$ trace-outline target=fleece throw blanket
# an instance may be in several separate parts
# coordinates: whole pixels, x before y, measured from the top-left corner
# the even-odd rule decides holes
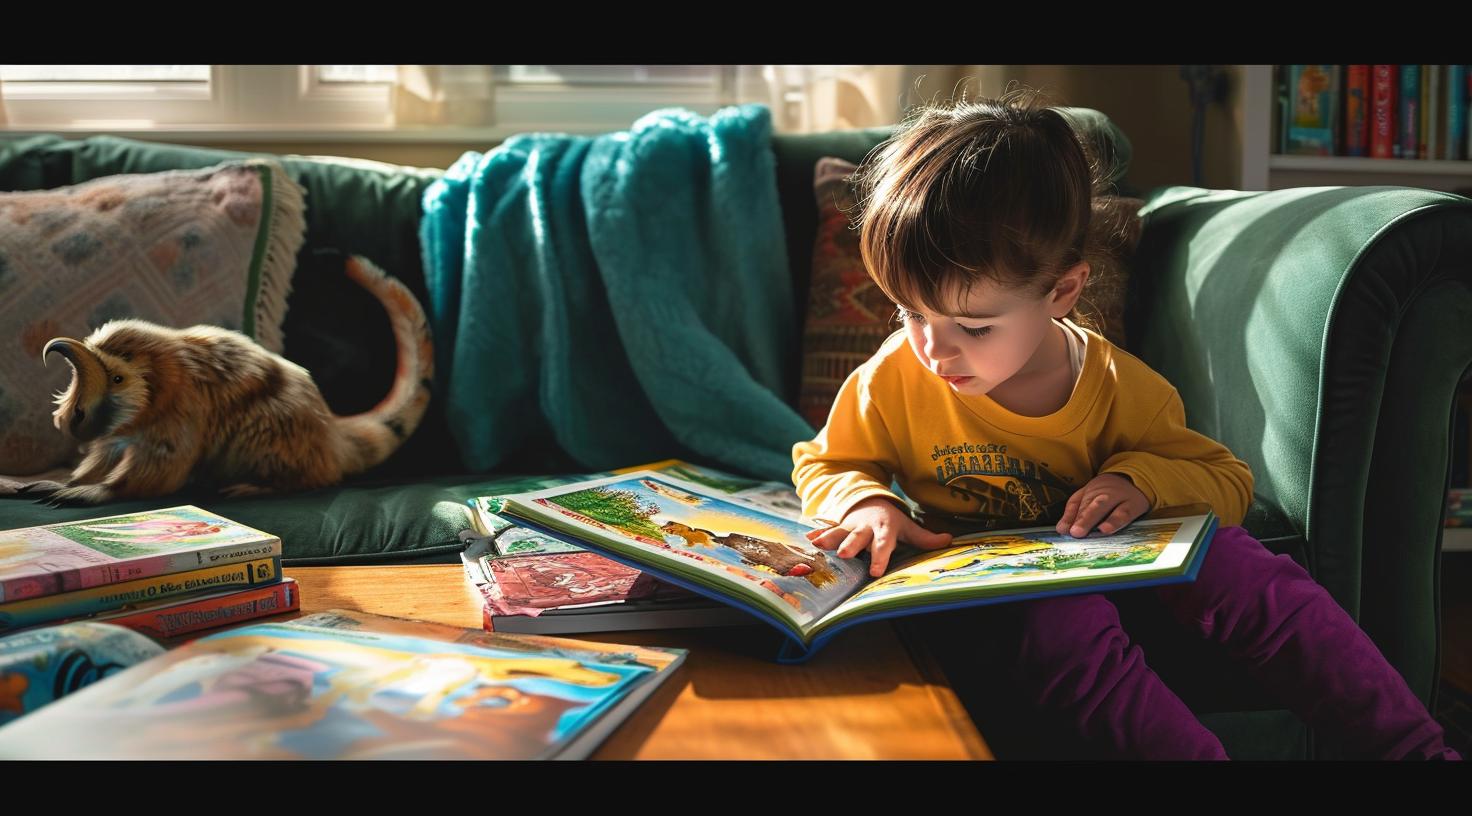
[[[592,471],[627,466],[671,456],[706,460],[762,478],[787,480],[791,472],[791,445],[815,432],[780,396],[787,366],[797,364],[796,327],[776,183],[769,110],[759,104],[722,109],[708,118],[680,108],[655,111],[636,121],[630,130],[594,137],[542,133],[518,134],[487,154],[469,152],[425,192],[421,234],[436,349],[437,386],[467,465],[487,471],[524,446],[550,436],[565,453]]]

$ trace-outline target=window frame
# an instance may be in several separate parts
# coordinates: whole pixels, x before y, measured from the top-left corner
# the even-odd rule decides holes
[[[710,85],[641,85],[633,82],[586,85],[498,83],[494,90],[495,122],[475,127],[392,124],[389,84],[322,82],[312,65],[211,65],[209,87],[175,80],[140,82],[6,82],[2,87],[9,120],[0,133],[28,133],[144,135],[153,140],[198,142],[357,141],[445,143],[494,141],[521,132],[552,131],[589,135],[623,129],[640,116],[662,107],[685,107],[705,116],[732,102],[736,66],[721,66]],[[146,116],[139,115],[139,101],[150,101]]]

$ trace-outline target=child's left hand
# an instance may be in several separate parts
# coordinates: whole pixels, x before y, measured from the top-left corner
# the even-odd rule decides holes
[[[1059,534],[1068,534],[1078,538],[1086,536],[1096,525],[1099,531],[1107,534],[1119,530],[1150,509],[1149,499],[1127,477],[1116,473],[1105,473],[1094,477],[1070,497],[1056,529]]]

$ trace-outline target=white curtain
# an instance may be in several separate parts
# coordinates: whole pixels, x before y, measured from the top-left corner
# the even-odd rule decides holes
[[[494,120],[494,85],[493,68],[489,65],[398,65],[397,82],[392,87],[391,100],[394,123],[398,125],[443,125],[473,127],[491,124]]]
[[[948,65],[737,65],[730,68],[722,104],[762,103],[771,108],[776,131],[798,133],[874,127],[899,123],[907,109],[937,96],[948,99],[980,66]],[[494,123],[494,75],[490,65],[400,65],[391,97],[395,124],[478,126]]]
[[[3,83],[0,83],[0,128],[7,124],[7,118],[4,99],[3,88]]]
[[[979,66],[956,65],[736,65],[735,103],[766,103],[773,112],[774,127],[780,132],[802,133],[884,126],[900,122],[907,109],[938,96],[945,99],[958,92],[962,82],[970,79],[971,95],[976,93]]]

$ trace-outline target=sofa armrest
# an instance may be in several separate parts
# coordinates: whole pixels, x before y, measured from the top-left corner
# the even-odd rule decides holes
[[[1405,187],[1318,187],[1265,192],[1214,191],[1172,186],[1151,192],[1142,213],[1146,221],[1134,268],[1129,307],[1130,348],[1179,388],[1192,427],[1225,443],[1253,469],[1257,503],[1280,514],[1303,537],[1309,571],[1362,626],[1424,701],[1433,693],[1439,668],[1439,575],[1442,510],[1448,479],[1453,390],[1472,362],[1472,199]]]

